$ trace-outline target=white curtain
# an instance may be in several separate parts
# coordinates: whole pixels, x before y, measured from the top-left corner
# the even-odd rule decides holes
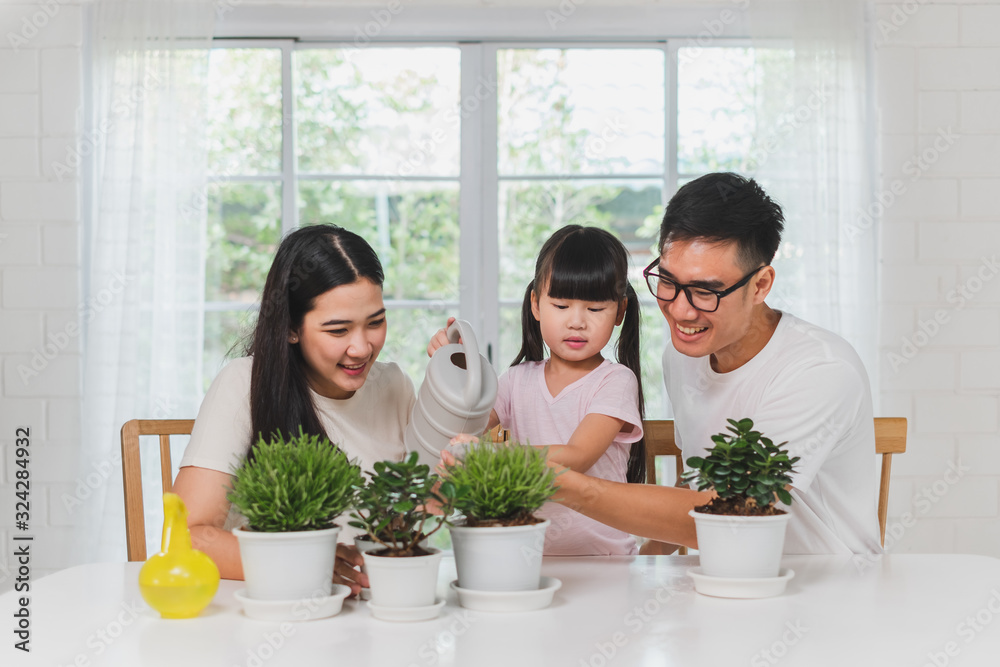
[[[862,0],[799,0],[769,4],[752,2],[748,14],[755,47],[775,50],[758,59],[757,133],[745,172],[755,177],[782,204],[786,215],[786,230],[775,266],[778,276],[770,304],[843,335],[855,348],[867,367],[874,386],[877,381],[877,278],[876,231],[874,222],[864,214],[873,202],[875,170],[874,121],[871,98],[867,3]]]
[[[204,297],[204,267],[206,156],[204,141],[208,55],[216,11],[215,0],[96,0],[89,12],[90,74],[89,127],[82,142],[94,159],[89,189],[94,195],[84,219],[84,295],[90,307],[85,315],[82,467],[75,490],[60,498],[77,520],[76,561],[124,560],[125,552],[119,433],[123,423],[132,418],[192,418],[201,395],[200,376]],[[162,520],[156,447],[143,451],[152,465],[144,467],[143,478],[147,524],[159,528]]]

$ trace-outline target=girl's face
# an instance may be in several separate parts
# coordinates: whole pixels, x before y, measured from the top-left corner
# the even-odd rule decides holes
[[[291,333],[288,341],[299,344],[306,366],[307,376],[311,388],[322,396],[335,399],[349,399],[365,382],[369,372],[385,342],[387,327],[381,287],[366,279],[362,279],[357,282],[333,288],[316,298],[312,309],[304,317],[300,329]]]
[[[575,299],[559,299],[548,296],[546,284],[541,295],[533,291],[531,299],[533,315],[540,324],[542,337],[552,356],[570,362],[590,362],[602,360],[601,352],[610,340],[616,326],[621,323],[625,312],[625,302],[605,301],[587,301]]]

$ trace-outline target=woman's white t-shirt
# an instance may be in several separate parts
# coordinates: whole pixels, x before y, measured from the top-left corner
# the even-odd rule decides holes
[[[350,398],[341,400],[329,399],[309,390],[320,421],[329,438],[366,471],[372,471],[375,462],[385,460],[400,461],[404,456],[403,435],[415,401],[415,392],[410,378],[394,363],[375,362],[364,385]],[[203,400],[190,439],[179,466],[194,466],[231,474],[242,462],[251,443],[250,384],[252,358],[244,357],[231,361],[216,377]],[[348,526],[345,516],[336,522],[341,526],[340,541],[349,543],[359,531]],[[246,520],[232,507],[226,523],[226,531]]]
[[[684,457],[703,456],[712,445],[711,436],[726,431],[727,419],[751,418],[756,429],[777,444],[786,441],[790,456],[801,457],[792,476],[792,516],[786,533],[785,554],[828,554],[881,553],[876,507],[874,428],[871,393],[867,373],[855,350],[839,336],[783,312],[776,329],[765,347],[746,364],[728,373],[718,373],[711,369],[710,357],[688,357],[668,345],[663,356],[664,379],[675,418],[676,439]]]

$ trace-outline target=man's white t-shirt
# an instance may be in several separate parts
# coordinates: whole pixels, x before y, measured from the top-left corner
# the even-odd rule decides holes
[[[867,373],[855,350],[839,336],[783,312],[776,329],[764,349],[742,366],[726,374],[712,371],[709,356],[694,358],[679,353],[669,344],[663,355],[665,384],[675,417],[676,440],[685,458],[704,455],[712,445],[711,435],[727,432],[728,419],[752,418],[756,429],[776,443],[786,442],[790,456],[801,457],[792,476],[792,516],[786,533],[785,554],[828,554],[881,553],[875,498],[874,429],[871,393]]]
[[[385,460],[400,461],[404,456],[403,435],[415,401],[415,392],[410,378],[394,363],[375,362],[364,384],[351,398],[340,400],[331,399],[310,391],[319,420],[330,440],[366,471],[372,471],[375,462]],[[231,474],[246,456],[251,441],[250,388],[252,357],[244,357],[231,361],[216,377],[203,400],[187,447],[179,467],[196,466]],[[347,516],[336,521],[342,528],[338,541],[349,543],[362,531],[347,526]],[[224,529],[229,530],[246,520],[232,507]]]

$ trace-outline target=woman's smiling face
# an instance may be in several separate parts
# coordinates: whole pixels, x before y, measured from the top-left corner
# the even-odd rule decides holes
[[[335,399],[348,399],[362,387],[385,342],[387,326],[381,287],[366,279],[361,279],[356,282],[335,287],[315,298],[312,309],[304,316],[301,327],[290,335],[289,342],[298,344],[306,364],[307,377],[311,388],[322,396]]]

